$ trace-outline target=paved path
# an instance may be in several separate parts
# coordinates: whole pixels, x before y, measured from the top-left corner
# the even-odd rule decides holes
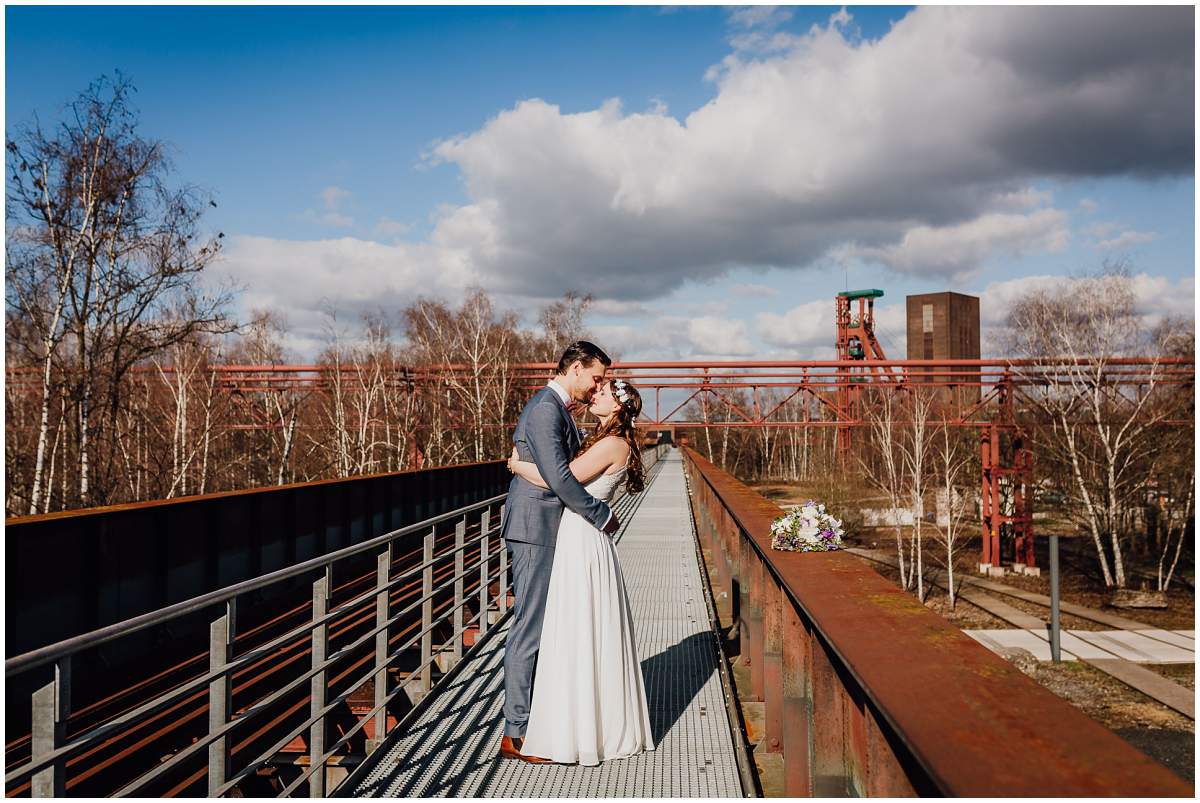
[[[398,796],[521,797],[742,797],[735,756],[719,675],[717,644],[709,627],[680,457],[675,449],[659,464],[645,492],[626,501],[618,549],[631,600],[657,749],[631,758],[604,763],[598,767],[534,765],[494,758],[502,733],[502,657],[508,620],[404,735],[384,750],[350,794],[366,797]]]
[[[1062,612],[1119,629],[1109,631],[1064,630],[1059,634],[1063,659],[1082,661],[1194,720],[1194,691],[1143,667],[1138,663],[1194,663],[1195,646],[1194,631],[1167,631],[1124,617],[1062,600]],[[986,591],[1050,608],[1050,597],[970,575],[961,577],[960,598],[1015,626],[1005,630],[965,630],[967,634],[995,652],[1007,647],[1023,647],[1041,661],[1051,661],[1048,623],[980,590]],[[882,550],[850,548],[849,553],[896,568],[896,557]],[[947,583],[946,571],[932,570],[927,575],[928,580],[943,589]]]
[[[1135,663],[1195,663],[1194,631],[1106,631],[1062,630],[1060,643],[1064,660],[1120,658]],[[1042,628],[1016,629],[964,630],[966,634],[995,651],[1002,647],[1019,647],[1029,650],[1038,660],[1051,661],[1046,629]],[[1146,633],[1153,633],[1157,637],[1151,638]]]

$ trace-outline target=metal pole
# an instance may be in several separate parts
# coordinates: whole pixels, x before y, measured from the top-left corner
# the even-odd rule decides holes
[[[210,671],[222,670],[230,660],[234,638],[236,602],[235,598],[227,601],[223,607],[222,615],[210,623]],[[227,724],[232,707],[230,674],[226,673],[209,682],[209,734],[214,733]],[[208,797],[218,797],[220,789],[228,779],[229,749],[228,736],[221,736],[209,745],[208,756]]]
[[[420,659],[422,664],[420,686],[422,694],[429,692],[432,685],[432,671],[431,667],[432,647],[433,581],[433,568],[431,564],[434,555],[436,532],[435,527],[424,538],[423,561],[426,565],[423,574],[422,634]]]
[[[489,549],[490,527],[490,509],[485,509],[481,515],[480,579],[479,600],[479,627],[480,635],[487,634],[489,627],[489,601],[488,576],[490,572],[490,553]]]
[[[383,627],[389,616],[389,594],[385,587],[390,580],[391,544],[383,548],[377,556],[377,567],[375,609],[375,622],[377,628],[382,628],[375,636],[375,654],[374,705],[378,710],[374,720],[373,737],[368,743],[367,750],[371,752],[382,743],[387,734],[387,712],[385,704],[387,697],[387,673],[386,668],[388,649],[388,629]]]
[[[455,666],[461,661],[463,653],[463,642],[466,634],[462,632],[464,617],[464,597],[465,587],[464,583],[465,561],[465,535],[467,523],[465,515],[463,519],[457,523],[455,533],[455,550],[454,571],[456,579],[454,583],[454,606],[452,618],[454,633],[452,648],[452,662]]]
[[[1050,585],[1051,607],[1050,641],[1052,661],[1056,663],[1061,661],[1060,642],[1060,617],[1059,558],[1059,536],[1051,534],[1050,539]]]
[[[325,719],[323,712],[326,701],[326,670],[320,670],[311,678],[311,694],[310,715],[316,718],[310,727],[309,744],[310,770],[324,763],[325,746]],[[327,566],[320,578],[313,583],[313,601],[312,606],[314,623],[323,618],[327,613],[330,582],[330,570]],[[312,667],[317,667],[325,662],[328,643],[328,625],[323,623],[314,627],[312,635]],[[309,797],[324,797],[326,792],[325,783],[327,777],[323,766],[309,775]]]
[[[71,681],[71,655],[58,659],[54,666],[53,678],[32,695],[31,759],[37,760],[61,746],[65,740],[65,725],[70,709]],[[66,793],[65,774],[65,762],[59,759],[33,775],[30,794],[34,797],[64,797]]]

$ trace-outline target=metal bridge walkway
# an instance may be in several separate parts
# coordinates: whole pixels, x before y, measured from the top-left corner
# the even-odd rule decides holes
[[[502,732],[502,659],[507,620],[422,714],[391,746],[378,750],[356,786],[342,789],[340,794],[367,797],[399,796],[518,797],[590,796],[605,797],[742,797],[742,793],[718,667],[717,645],[709,623],[679,450],[673,450],[661,462],[643,494],[634,497],[619,537],[618,549],[631,601],[657,750],[594,767],[527,764],[495,758]]]

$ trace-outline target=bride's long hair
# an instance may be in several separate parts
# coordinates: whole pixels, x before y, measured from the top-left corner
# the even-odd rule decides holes
[[[607,423],[600,426],[583,441],[576,455],[583,454],[593,445],[609,435],[616,435],[626,441],[630,448],[626,481],[626,490],[631,493],[640,493],[645,488],[645,473],[641,458],[641,449],[636,430],[635,423],[642,410],[642,400],[639,393],[633,386],[623,379],[610,380],[610,388],[617,403],[617,411]]]

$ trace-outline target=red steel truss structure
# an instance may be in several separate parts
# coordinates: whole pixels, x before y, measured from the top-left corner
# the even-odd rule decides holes
[[[864,356],[822,361],[668,361],[615,363],[610,375],[626,378],[641,390],[644,406],[640,427],[679,436],[698,428],[836,428],[839,454],[846,459],[853,450],[852,434],[869,424],[863,410],[875,393],[905,394],[924,389],[938,393],[938,422],[978,431],[981,460],[981,568],[1000,565],[1002,535],[1015,539],[1017,562],[1034,567],[1031,501],[1034,433],[1021,412],[1031,407],[1030,393],[1053,385],[1085,392],[1077,380],[1083,375],[1086,388],[1100,387],[1115,400],[1138,398],[1154,390],[1194,388],[1194,361],[1187,358],[1120,357],[1103,359],[1056,357],[1034,360],[1003,359],[959,360],[887,360],[873,338],[869,310],[843,322],[851,299],[838,298],[839,350],[849,356],[849,333],[858,332]],[[287,391],[298,395],[330,393],[335,370],[342,371],[342,388],[354,389],[362,367],[352,366],[301,365],[226,365],[209,367],[222,391],[241,398]],[[496,371],[485,366],[450,365],[394,366],[387,369],[385,382],[415,393]],[[522,398],[544,384],[554,371],[552,362],[506,365],[511,388]],[[35,389],[39,380],[37,370],[8,369],[9,393]],[[278,421],[250,420],[229,425],[240,430],[278,427]],[[171,366],[146,368],[147,379],[171,375]],[[728,413],[720,421],[710,418],[706,411],[714,404]],[[1191,410],[1186,418],[1162,419],[1164,425],[1191,424]],[[457,426],[469,426],[465,414]],[[799,409],[800,417],[785,415]]]

